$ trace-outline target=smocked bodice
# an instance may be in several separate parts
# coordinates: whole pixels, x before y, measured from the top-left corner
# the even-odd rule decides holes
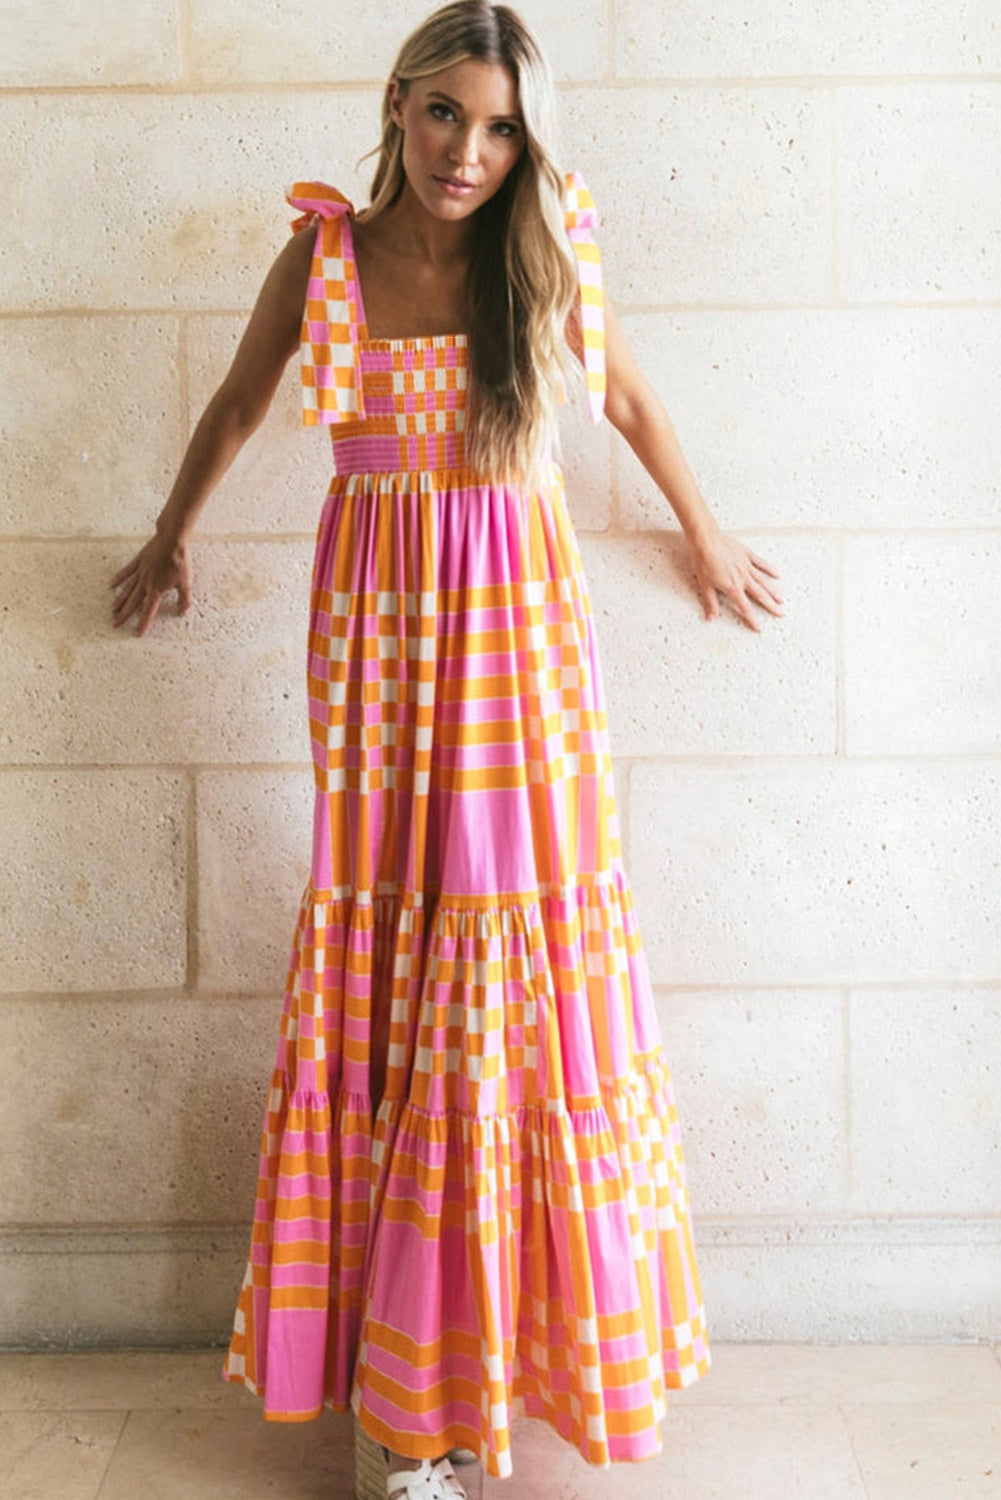
[[[467,346],[464,334],[402,340],[362,341],[359,350],[359,372],[365,394],[365,416],[330,426],[336,473],[376,471],[457,469],[465,466],[465,422]]]

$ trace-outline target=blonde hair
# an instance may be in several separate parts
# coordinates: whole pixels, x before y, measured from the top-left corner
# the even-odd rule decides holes
[[[472,468],[500,479],[527,480],[536,472],[549,438],[555,435],[555,409],[569,379],[579,377],[564,332],[578,292],[576,264],[566,235],[563,202],[566,180],[557,165],[557,106],[550,66],[530,30],[511,8],[484,0],[456,0],[433,13],[404,40],[391,72],[405,91],[412,80],[425,77],[468,58],[500,63],[509,70],[517,88],[526,141],[522,153],[497,193],[474,214],[478,227],[467,282],[470,384],[467,398],[466,459]],[[404,183],[402,156],[403,132],[391,118],[388,82],[382,102],[382,132],[372,184],[370,205],[357,216],[370,221],[395,203]]]

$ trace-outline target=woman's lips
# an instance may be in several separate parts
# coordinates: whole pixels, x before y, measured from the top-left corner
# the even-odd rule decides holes
[[[461,196],[474,191],[474,184],[466,183],[449,178],[435,175],[435,179],[444,191],[452,195]]]

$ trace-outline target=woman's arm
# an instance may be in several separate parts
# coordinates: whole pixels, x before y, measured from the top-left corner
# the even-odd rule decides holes
[[[742,620],[753,630],[761,629],[751,609],[751,599],[775,615],[782,615],[782,598],[766,580],[780,576],[776,569],[737,540],[723,533],[706,505],[663,404],[635,362],[617,318],[606,296],[605,301],[605,337],[607,382],[605,412],[670,503],[692,549],[698,589],[708,619],[718,614],[717,589],[730,599]]]
[[[188,543],[197,517],[210,495],[268,411],[286,365],[298,345],[315,234],[304,230],[289,240],[275,260],[262,287],[228,373],[209,402],[192,435],[172,490],[156,521],[155,536],[112,578],[109,587],[122,587],[112,606],[113,624],[119,626],[140,611],[136,634],[143,635],[157,612],[164,593],[176,587],[182,614],[189,607],[192,593],[192,574]]]

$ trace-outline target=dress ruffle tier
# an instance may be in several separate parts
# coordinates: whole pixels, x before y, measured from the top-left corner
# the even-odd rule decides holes
[[[274,1419],[295,1420],[366,1404],[366,1431],[391,1447],[417,1378],[425,1397],[429,1456],[456,1445],[475,1449],[492,1475],[510,1474],[509,1423],[520,1412],[545,1418],[594,1465],[655,1454],[668,1388],[686,1386],[708,1367],[679,1124],[669,1070],[650,1022],[649,992],[629,888],[620,865],[607,876],[531,897],[425,907],[393,894],[325,900],[308,887],[300,910],[262,1148],[261,1179],[251,1256],[232,1355]],[[387,1078],[380,1103],[367,1084],[373,1066]],[[365,1377],[352,1397],[353,1351]]]

